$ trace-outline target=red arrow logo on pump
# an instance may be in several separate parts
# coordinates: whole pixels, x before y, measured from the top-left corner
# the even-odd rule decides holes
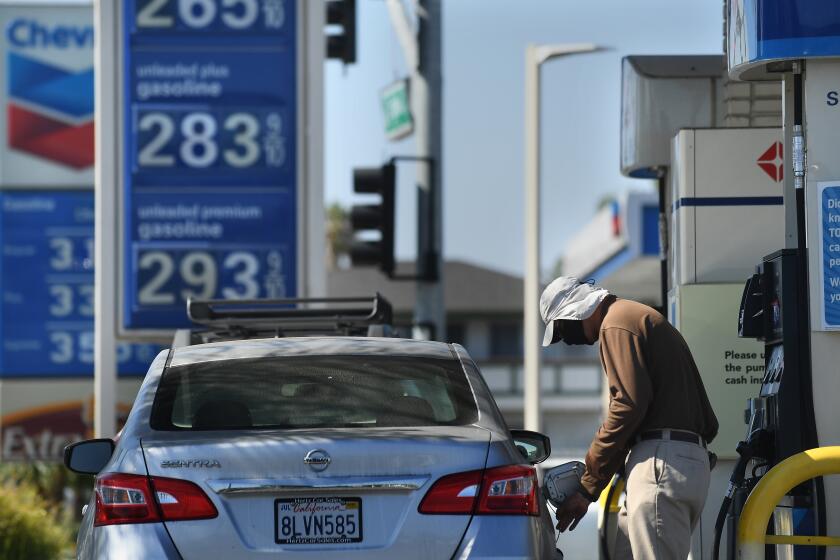
[[[757,165],[776,182],[782,181],[783,177],[783,146],[781,142],[777,141],[770,146],[757,160]]]

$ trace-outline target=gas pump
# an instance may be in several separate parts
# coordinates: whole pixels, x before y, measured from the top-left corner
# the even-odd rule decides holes
[[[746,283],[739,312],[738,327],[739,336],[764,341],[765,370],[758,395],[748,400],[746,413],[747,427],[745,436],[738,446],[739,460],[736,464],[715,527],[714,559],[718,558],[721,535],[725,525],[727,534],[727,558],[735,558],[735,533],[740,513],[747,495],[764,473],[782,460],[803,450],[817,446],[816,430],[812,395],[810,357],[807,332],[806,285],[798,249],[783,249],[765,257],[758,270]],[[788,534],[825,534],[824,494],[821,480],[817,479],[794,489],[776,509],[772,531]],[[787,547],[768,547],[767,558],[790,558],[803,559],[820,557],[818,549],[799,547],[792,551]]]
[[[784,211],[781,194],[782,171],[779,162],[783,152],[781,84],[777,77],[754,85],[731,82],[726,78],[722,56],[632,56],[624,59],[622,69],[622,173],[631,177],[659,178],[661,210],[660,222],[663,298],[669,319],[681,332],[693,354],[722,429],[709,447],[718,457],[717,467],[712,471],[709,495],[717,497],[725,494],[729,474],[739,457],[735,450],[744,426],[744,400],[757,394],[765,365],[759,341],[738,338],[732,317],[740,301],[744,278],[752,272],[756,260],[784,244]],[[709,498],[692,541],[692,558],[708,558],[711,552],[718,501]],[[614,528],[614,519],[609,519],[609,506],[604,506],[603,519]]]
[[[840,160],[837,156],[840,130],[840,105],[837,101],[840,81],[840,13],[835,2],[801,2],[794,0],[728,0],[725,25],[728,72],[731,79],[747,82],[769,78],[783,80],[783,126],[785,149],[784,175],[785,247],[796,250],[799,262],[798,282],[800,307],[796,312],[801,322],[796,332],[789,331],[785,316],[788,308],[783,295],[780,303],[783,349],[776,352],[785,367],[777,387],[771,377],[760,396],[774,397],[778,417],[769,419],[771,428],[782,434],[773,438],[773,454],[780,456],[799,439],[804,447],[828,447],[840,444],[840,427],[837,398],[840,393],[840,312],[840,245],[837,241],[840,218]],[[817,524],[816,535],[832,535],[840,529],[840,481],[837,476],[824,479],[824,499],[819,498],[820,482],[813,483],[817,500],[811,507]],[[788,378],[793,371],[801,402],[799,406],[814,417],[797,426],[788,426],[792,414],[783,406],[791,387]],[[805,353],[810,366],[806,370],[794,371],[804,363],[789,354],[791,344],[798,344],[796,351]],[[840,549],[835,547],[825,551],[827,558],[840,559]],[[781,269],[783,286],[787,272],[783,262]]]
[[[764,430],[769,434],[765,448],[756,450],[756,456],[774,464],[802,450],[817,446],[811,386],[811,374],[807,332],[805,325],[807,317],[804,294],[805,287],[800,277],[801,263],[796,249],[783,249],[764,258],[761,269],[758,294],[761,294],[762,304],[759,339],[765,343],[765,371],[759,395],[749,401],[749,432]]]

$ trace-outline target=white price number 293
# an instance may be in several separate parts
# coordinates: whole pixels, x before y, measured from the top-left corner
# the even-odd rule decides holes
[[[178,17],[187,27],[197,30],[207,28],[219,17],[224,25],[233,30],[244,30],[253,26],[259,17],[260,7],[258,0],[174,0],[177,4]],[[151,0],[137,12],[136,22],[139,28],[151,28],[164,29],[174,27],[175,19],[166,8],[171,5],[172,0]],[[262,0],[266,27],[277,29],[282,27],[285,19],[284,0]]]
[[[188,166],[194,168],[205,168],[214,164],[218,159],[220,151],[216,138],[218,130],[217,120],[210,113],[194,112],[185,115],[180,122],[180,130],[182,138],[178,151],[181,160]],[[221,150],[222,159],[229,167],[240,168],[252,167],[260,158],[262,149],[259,139],[260,123],[253,114],[242,112],[227,115],[222,124],[223,129],[232,133],[234,147]],[[175,155],[167,152],[166,147],[175,134],[176,125],[172,115],[160,111],[143,114],[138,123],[138,129],[143,132],[154,131],[154,135],[141,147],[138,157],[138,164],[142,167],[173,167],[176,162]],[[268,122],[281,130],[269,130],[269,134],[265,139],[270,150],[272,139],[282,133],[282,122],[277,114],[271,114]],[[285,156],[279,158],[271,152],[267,164],[276,168],[283,164]]]
[[[196,251],[183,254],[177,267],[180,280],[177,284],[188,286],[179,290],[179,294],[184,301],[191,297],[204,299],[211,298],[216,294],[218,283],[217,263],[209,252]],[[173,255],[160,251],[151,251],[143,254],[138,262],[140,270],[153,270],[153,274],[140,288],[137,299],[141,305],[171,305],[176,303],[176,293],[165,291],[164,287],[176,272],[176,263]],[[226,287],[221,290],[222,297],[228,299],[251,299],[259,296],[259,285],[257,279],[260,269],[259,261],[254,254],[242,251],[229,253],[222,262],[222,267],[227,270],[233,270],[235,287]]]

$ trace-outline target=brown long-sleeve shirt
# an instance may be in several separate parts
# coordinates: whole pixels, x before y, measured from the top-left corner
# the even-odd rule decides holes
[[[699,433],[708,443],[717,435],[718,422],[710,404],[696,365],[687,344],[679,332],[656,310],[634,301],[618,299],[610,305],[603,319],[599,335],[601,360],[609,388],[609,408],[604,421],[593,440],[586,458],[586,471],[582,478],[582,485],[592,496],[598,496],[623,462],[637,434],[650,429],[677,429]]]

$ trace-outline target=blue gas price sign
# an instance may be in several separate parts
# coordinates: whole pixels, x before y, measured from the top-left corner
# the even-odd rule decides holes
[[[124,110],[122,225],[122,328],[126,330],[166,330],[190,325],[184,307],[188,298],[246,298],[294,296],[297,290],[297,40],[294,0],[123,0]]]
[[[143,108],[134,113],[132,125],[137,132],[131,163],[134,173],[135,186],[151,186],[176,177],[182,186],[225,186],[247,174],[249,181],[257,184],[275,182],[287,166],[285,119],[282,108],[269,108],[239,107],[209,110],[170,107],[166,108]]]
[[[274,32],[285,28],[287,20],[287,0],[135,0],[134,5],[133,18],[127,23],[133,32],[152,33],[159,30],[162,34],[174,31],[181,33],[209,33]]]
[[[94,353],[93,316],[94,312],[93,259],[93,195],[92,191],[28,192],[0,192],[0,288],[3,298],[0,307],[0,377],[92,376]],[[118,349],[119,371],[123,374],[145,374],[147,367],[159,350],[156,345],[137,345],[121,344]]]

